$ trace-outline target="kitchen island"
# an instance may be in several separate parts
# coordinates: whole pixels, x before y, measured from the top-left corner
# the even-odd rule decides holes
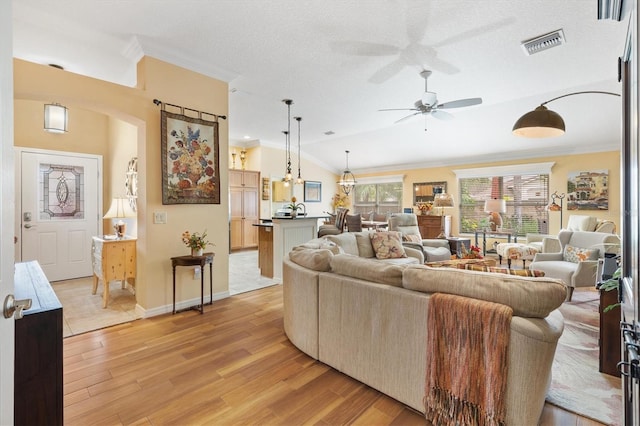
[[[282,269],[283,260],[294,246],[302,244],[316,237],[318,230],[318,221],[326,219],[329,216],[297,216],[296,218],[286,217],[272,217],[273,243],[273,278],[282,282]]]

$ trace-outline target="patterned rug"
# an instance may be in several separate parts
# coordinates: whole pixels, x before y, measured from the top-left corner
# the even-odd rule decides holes
[[[598,345],[599,319],[598,309],[599,295],[595,289],[587,288],[575,289],[571,302],[565,302],[560,308],[565,320],[565,328],[558,345],[553,365],[553,377],[551,386],[546,398],[547,402],[608,425],[621,425],[621,382],[620,378],[599,372],[599,349]]]

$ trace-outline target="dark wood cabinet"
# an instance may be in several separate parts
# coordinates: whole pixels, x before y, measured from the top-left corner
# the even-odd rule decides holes
[[[450,216],[422,215],[417,215],[418,225],[422,239],[432,239],[437,238],[441,231],[444,229],[446,235],[450,235]]]
[[[617,364],[621,359],[621,334],[620,327],[621,315],[619,306],[607,312],[603,312],[606,307],[617,303],[617,291],[600,291],[600,299],[599,312],[600,316],[599,329],[599,370],[600,372],[620,377],[620,374],[617,368]]]
[[[63,425],[63,363],[62,326],[63,322],[62,307],[45,275],[36,261],[15,264],[15,299],[32,299],[32,307],[24,312],[24,318],[15,321],[15,360],[14,383],[14,424],[19,425]]]

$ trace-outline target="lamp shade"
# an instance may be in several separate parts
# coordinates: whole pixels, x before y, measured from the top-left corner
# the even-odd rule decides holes
[[[55,133],[63,133],[67,132],[68,118],[68,112],[67,108],[59,104],[44,104],[44,130]]]
[[[135,211],[131,207],[127,198],[113,198],[109,209],[103,217],[104,219],[123,218],[133,218],[137,217]]]
[[[561,116],[555,112],[542,105],[533,110],[525,114],[517,120],[513,127],[513,134],[518,136],[532,138],[541,138],[559,136],[565,133],[565,124]]]
[[[506,211],[506,201],[503,199],[491,199],[485,201],[484,210],[485,212],[490,213],[505,213]]]
[[[454,200],[452,195],[447,193],[440,193],[435,195],[433,205],[435,207],[454,207]]]

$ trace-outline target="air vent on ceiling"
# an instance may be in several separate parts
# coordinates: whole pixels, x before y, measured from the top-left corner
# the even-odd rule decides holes
[[[562,29],[554,31],[525,41],[524,40],[521,44],[526,54],[530,55],[561,45],[565,43],[565,39],[564,34]]]

